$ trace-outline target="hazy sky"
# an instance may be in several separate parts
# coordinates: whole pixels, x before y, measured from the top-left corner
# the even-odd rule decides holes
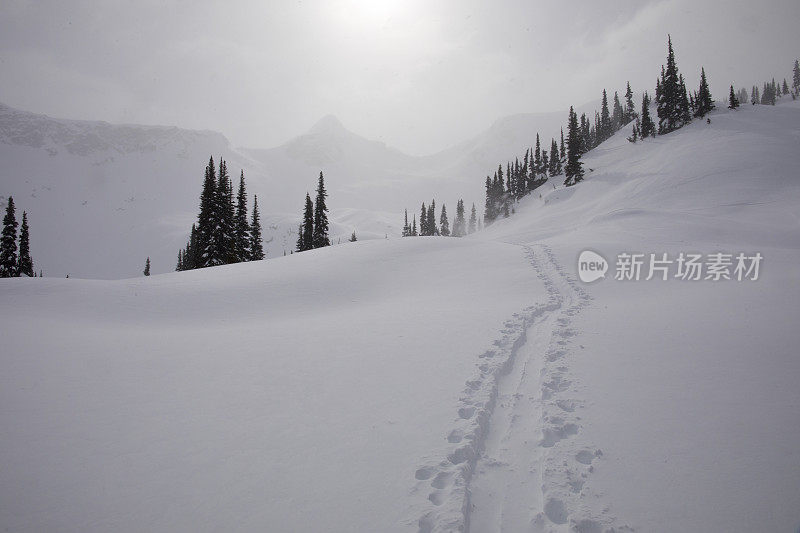
[[[522,112],[559,110],[597,98],[604,87],[622,92],[627,79],[635,91],[652,90],[665,57],[667,32],[672,34],[679,67],[692,87],[698,82],[700,66],[705,65],[714,97],[723,98],[731,83],[749,86],[768,78],[790,78],[793,60],[800,55],[800,4],[797,0],[733,1],[672,0],[540,1],[409,0],[251,1],[31,1],[1,0],[0,5],[0,102],[53,116],[221,130],[238,146],[271,147],[307,130],[323,115],[334,113],[349,129],[415,154],[432,153],[480,132],[500,116]]]

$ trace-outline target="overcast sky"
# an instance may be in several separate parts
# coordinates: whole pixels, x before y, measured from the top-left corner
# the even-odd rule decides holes
[[[671,32],[679,67],[691,88],[698,82],[700,66],[705,66],[714,97],[723,98],[731,83],[749,86],[768,78],[790,78],[794,59],[800,55],[800,4],[797,0],[733,1],[672,0],[540,1],[409,0],[249,1],[31,1],[1,0],[0,5],[0,103],[53,116],[219,130],[239,146],[271,147],[305,131],[324,115],[334,114],[351,130],[414,154],[432,153],[480,132],[501,116],[522,112],[559,110],[597,98],[604,87],[622,92],[627,79],[637,94],[644,89],[652,91],[666,51],[666,34]]]

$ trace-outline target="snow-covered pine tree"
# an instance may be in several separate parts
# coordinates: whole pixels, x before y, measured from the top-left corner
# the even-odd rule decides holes
[[[568,123],[567,146],[567,162],[565,170],[565,185],[570,186],[574,185],[583,180],[583,173],[582,164],[580,159],[581,155],[579,150],[580,140],[578,129],[577,117],[572,106],[570,108]]]
[[[784,95],[786,95],[790,94],[790,92],[786,78],[784,78],[782,86],[782,90]]]
[[[402,232],[402,237],[406,237],[410,235],[410,229],[407,217],[407,209],[405,209],[404,214],[404,224]]]
[[[17,268],[18,264],[17,247],[17,231],[18,223],[15,216],[15,206],[13,197],[9,196],[6,210],[3,222],[2,236],[0,239],[0,277],[6,278],[18,276]]]
[[[446,205],[442,204],[440,219],[440,234],[445,237],[450,236],[450,228],[446,210]]]
[[[356,242],[357,240],[356,233],[354,229],[350,237],[349,241],[352,242]]]
[[[254,195],[254,201],[252,213],[252,218],[250,224],[250,243],[249,247],[250,253],[250,260],[253,261],[261,260],[265,257],[262,240],[262,232],[259,209],[258,208],[257,195]]]
[[[616,132],[621,128],[624,123],[624,112],[620,102],[619,97],[617,91],[615,91],[614,96],[613,108],[612,115],[612,132]]]
[[[247,199],[244,175],[242,170],[240,174],[239,186],[236,199],[237,201],[235,215],[234,233],[235,239],[235,252],[237,262],[250,261],[250,227],[247,215]]]
[[[800,94],[800,62],[796,59],[794,64],[793,71],[793,82],[792,86],[794,94],[796,95]]]
[[[323,172],[319,173],[318,185],[316,193],[316,201],[314,207],[313,245],[314,248],[329,246],[330,242],[328,234],[329,230],[329,224],[327,216],[328,209],[326,203],[327,193],[324,184]]]
[[[624,115],[624,125],[632,121],[636,118],[636,113],[635,106],[633,100],[633,93],[630,86],[630,82],[628,80],[625,96],[626,103]]]
[[[564,136],[563,127],[562,125],[561,129],[560,136],[559,157],[562,165],[566,164],[566,152]]]
[[[234,213],[232,186],[225,161],[220,157],[216,194],[217,228],[212,235],[213,247],[215,253],[212,259],[212,265],[222,265],[236,262],[234,227]]]
[[[712,110],[714,109],[715,105],[712,98],[707,81],[705,72],[703,67],[701,67],[701,76],[700,85],[696,101],[695,117],[703,117]],[[731,94],[733,94],[732,86],[731,88]]]
[[[538,180],[538,175],[543,174],[542,161],[541,154],[539,133],[537,131],[536,138],[535,148],[534,155],[534,181]]]
[[[23,210],[22,221],[20,228],[19,247],[19,256],[17,268],[17,275],[22,276],[34,277],[35,274],[33,266],[33,262],[30,255],[30,242],[29,229],[27,219],[27,213]]]
[[[597,131],[598,138],[596,143],[599,144],[606,140],[611,135],[612,127],[611,117],[609,111],[608,99],[606,90],[604,88],[602,98],[599,127]]]
[[[216,191],[217,184],[215,164],[211,156],[205,170],[205,175],[200,200],[200,208],[197,225],[198,239],[197,262],[194,268],[201,268],[212,265],[212,256],[216,256],[212,237],[216,231],[217,224]]]
[[[735,109],[739,107],[739,102],[737,97],[734,91],[733,85],[730,86],[729,103],[728,108],[731,109]]]
[[[428,230],[427,213],[428,212],[424,202],[423,202],[421,207],[419,232],[420,236],[429,236]]]
[[[150,276],[150,260],[149,255],[146,260],[145,266],[143,271],[143,275],[146,276]]]
[[[313,249],[314,247],[314,230],[315,212],[313,203],[308,192],[307,192],[304,204],[303,218],[298,230],[297,252],[300,252]]]
[[[433,198],[428,208],[428,211],[426,219],[429,227],[429,235],[434,236],[439,236],[439,230],[436,222],[435,209],[435,201]],[[502,178],[501,180],[501,187],[502,185]]]
[[[650,98],[646,90],[643,94],[641,116],[641,124],[640,137],[644,139],[651,136],[655,136],[656,128],[649,111],[650,102]]]
[[[418,232],[416,220],[416,215],[413,215],[413,220],[411,230],[411,236],[418,236]]]
[[[679,122],[679,127],[690,123],[692,119],[691,107],[689,103],[687,92],[682,74],[679,76],[678,111],[680,119]]]
[[[180,249],[178,253],[178,257],[175,270],[177,272],[183,271],[184,270],[183,263],[183,258],[184,250]]]
[[[659,133],[664,134],[676,130],[688,122],[691,118],[685,86],[679,74],[671,41],[671,36],[668,36],[668,52],[666,68],[662,67],[662,76],[659,87],[657,84],[657,92],[659,127]]]
[[[756,105],[760,103],[759,89],[757,85],[754,85],[751,90],[751,105]]]
[[[461,237],[465,236],[466,232],[465,207],[464,206],[463,199],[459,199],[457,203],[456,214],[453,225],[453,230],[452,235],[455,237]]]
[[[470,217],[467,229],[468,234],[473,234],[476,230],[477,224],[477,220],[476,207],[474,203],[472,205]]]
[[[549,161],[549,176],[551,177],[559,175],[561,172],[561,168],[558,152],[557,144],[555,139],[551,139],[551,145]]]

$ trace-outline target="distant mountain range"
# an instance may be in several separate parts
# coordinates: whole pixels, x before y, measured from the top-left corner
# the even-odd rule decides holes
[[[295,233],[306,190],[313,194],[319,172],[323,170],[330,195],[333,242],[344,241],[354,229],[360,238],[399,237],[405,207],[410,217],[418,211],[420,203],[435,198],[438,206],[447,204],[451,218],[459,197],[482,212],[484,176],[493,172],[499,163],[520,156],[535,142],[536,131],[541,131],[543,147],[558,133],[567,113],[520,114],[502,118],[480,135],[435,154],[422,157],[407,155],[381,142],[366,139],[346,129],[336,117],[326,115],[305,134],[271,149],[234,148],[222,133],[161,126],[117,125],[104,122],[56,119],[0,105],[0,199],[4,206],[8,195],[13,195],[19,211],[28,211],[35,267],[48,275],[99,278],[120,278],[140,275],[146,256],[151,258],[153,273],[171,271],[196,215],[204,168],[210,156],[225,158],[234,177],[244,170],[251,202],[253,193],[258,195],[263,218],[265,247],[268,258],[287,253],[294,248]]]

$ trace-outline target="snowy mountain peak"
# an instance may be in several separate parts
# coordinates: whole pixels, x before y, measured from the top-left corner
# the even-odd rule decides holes
[[[315,123],[313,127],[309,130],[309,134],[319,134],[343,132],[347,131],[339,119],[335,116],[331,114],[328,114]]]

